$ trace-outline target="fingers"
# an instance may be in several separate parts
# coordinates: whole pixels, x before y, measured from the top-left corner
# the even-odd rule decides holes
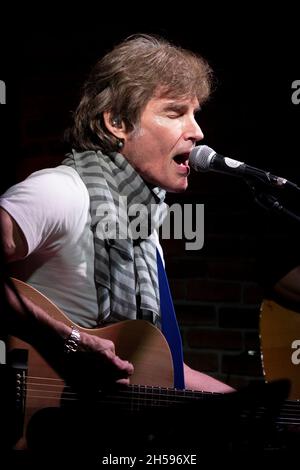
[[[133,374],[134,370],[134,368],[133,364],[126,360],[123,360],[116,355],[113,357],[113,361],[116,366],[120,371],[129,376]]]
[[[102,338],[92,335],[83,333],[81,338],[82,340],[82,352],[88,361],[91,368],[95,370],[96,374],[102,382],[111,383],[118,383],[128,385],[130,381],[129,377],[133,374],[134,370],[133,364],[126,360],[121,359],[115,352],[115,345],[113,341]]]
[[[132,375],[134,370],[133,365],[129,361],[121,359],[120,357],[116,355],[115,349],[115,345],[112,341],[104,339],[100,339],[98,347],[96,352],[99,352],[106,357],[108,362],[111,362],[113,366],[117,369],[122,377],[126,377]]]
[[[101,350],[105,351],[108,351],[112,353],[114,356],[115,354],[115,346],[113,342],[109,340],[102,340],[105,341],[105,345],[104,343],[102,347],[103,349]]]
[[[130,380],[128,377],[127,379],[123,378],[123,379],[116,380],[116,384],[124,386],[129,386],[130,384]]]

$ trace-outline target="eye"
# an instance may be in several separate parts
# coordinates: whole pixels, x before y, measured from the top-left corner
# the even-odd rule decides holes
[[[184,115],[184,113],[182,112],[176,111],[172,111],[174,112],[170,112],[166,115],[170,118],[173,119],[175,119]]]

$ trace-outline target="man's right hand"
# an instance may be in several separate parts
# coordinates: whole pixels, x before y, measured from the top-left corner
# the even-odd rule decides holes
[[[105,388],[113,386],[117,384],[125,385],[129,385],[130,381],[130,377],[133,373],[134,369],[133,365],[129,362],[118,357],[115,352],[115,346],[112,341],[84,332],[80,332],[80,338],[77,352],[71,352],[67,354],[66,364],[68,368],[67,375],[71,374],[69,380],[81,389],[86,387],[99,388]]]
[[[4,285],[4,289],[7,302],[6,306],[3,310],[3,320],[9,333],[20,338],[33,345],[57,372],[68,382],[75,385],[81,389],[110,387],[117,384],[128,385],[130,381],[130,377],[133,373],[133,365],[126,360],[123,360],[116,355],[114,343],[107,339],[101,338],[84,331],[80,331],[80,338],[77,351],[66,353],[64,349],[64,345],[72,330],[68,325],[52,317],[39,306],[23,295],[18,296],[11,282],[7,281]]]

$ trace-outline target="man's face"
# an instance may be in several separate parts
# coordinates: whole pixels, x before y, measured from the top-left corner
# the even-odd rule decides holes
[[[181,100],[155,97],[148,102],[141,116],[139,129],[126,134],[122,153],[144,180],[151,184],[158,186],[171,192],[178,192],[183,191],[187,188],[190,169],[188,163],[189,154],[197,141],[203,139],[203,134],[195,119],[195,112],[199,110],[199,104],[197,98]]]

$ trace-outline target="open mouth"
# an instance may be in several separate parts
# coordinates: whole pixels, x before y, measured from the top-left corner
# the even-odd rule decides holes
[[[187,153],[182,154],[177,155],[172,159],[179,165],[183,165],[188,166],[189,154]]]
[[[183,153],[185,154],[180,154],[176,155],[173,157],[173,161],[181,168],[187,170],[189,174],[190,169],[189,166],[189,153]]]

